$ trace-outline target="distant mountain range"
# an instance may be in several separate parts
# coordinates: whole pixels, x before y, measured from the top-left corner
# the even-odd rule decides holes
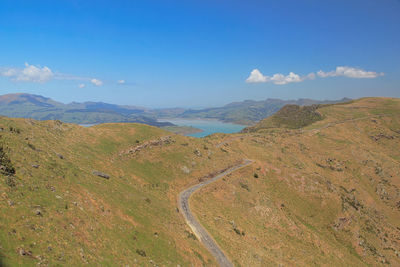
[[[42,96],[23,93],[9,94],[0,96],[0,115],[11,117],[16,117],[31,118],[39,120],[60,120],[66,122],[81,124],[85,124],[115,122],[131,122],[142,123],[158,127],[169,126],[173,126],[173,124],[168,122],[160,122],[156,119],[177,118],[181,118],[192,119],[196,118],[203,119],[217,119],[221,121],[250,125],[254,124],[260,120],[273,114],[287,104],[306,105],[345,102],[351,100],[347,98],[335,101],[320,101],[308,99],[291,100],[269,99],[261,101],[246,100],[241,102],[237,102],[231,103],[222,107],[210,108],[197,110],[193,109],[174,108],[162,109],[147,109],[142,107],[117,105],[100,102],[89,102],[64,104]]]
[[[287,100],[275,99],[268,99],[259,101],[247,100],[240,102],[234,102],[221,107],[196,110],[189,109],[184,111],[180,114],[176,117],[187,118],[198,118],[217,119],[225,122],[229,122],[247,125],[251,125],[263,119],[272,115],[286,105],[291,104],[302,106],[306,106],[316,104],[330,104],[349,101],[352,99],[346,98],[339,100],[331,101],[329,100],[321,101],[309,99]],[[160,118],[163,114],[159,114]]]
[[[151,114],[143,114],[147,111],[145,108],[130,106],[125,106],[110,104],[99,102],[89,102],[79,103],[73,102],[69,104],[64,104],[42,96],[22,93],[17,94],[9,94],[0,96],[0,115],[15,117],[31,118],[39,120],[60,120],[66,122],[81,124],[103,123],[112,122],[131,122],[142,123],[155,126],[173,126],[173,124],[168,122],[158,122],[156,118]]]

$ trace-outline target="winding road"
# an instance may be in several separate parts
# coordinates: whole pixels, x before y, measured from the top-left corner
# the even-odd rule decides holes
[[[178,204],[180,212],[182,213],[187,223],[192,230],[196,236],[211,253],[215,258],[218,263],[221,267],[233,267],[233,265],[228,258],[221,249],[211,236],[206,230],[197,220],[193,214],[190,209],[189,202],[191,195],[201,188],[213,182],[218,180],[227,175],[254,162],[250,160],[246,159],[240,164],[235,166],[212,178],[195,185],[181,192],[178,197]]]

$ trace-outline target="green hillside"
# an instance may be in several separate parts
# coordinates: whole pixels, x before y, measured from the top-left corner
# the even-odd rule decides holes
[[[158,264],[174,266],[178,263],[184,266],[191,262],[200,262],[200,259],[213,261],[198,242],[188,237],[188,229],[176,211],[176,202],[175,197],[183,186],[234,160],[225,160],[222,151],[205,149],[209,144],[207,140],[191,139],[173,134],[167,141],[157,142],[171,133],[156,128],[139,124],[105,124],[87,128],[55,121],[42,122],[31,120],[1,118],[0,123],[2,130],[1,140],[3,149],[10,160],[16,174],[3,172],[0,188],[2,196],[0,226],[0,243],[4,262],[12,266],[18,265],[57,264],[79,265],[85,263],[108,265],[123,265],[136,262],[144,264],[151,260]],[[131,148],[143,145],[156,140],[155,144],[133,154],[126,152]],[[95,175],[96,171],[106,174],[111,178],[107,179]],[[193,153],[197,149],[204,155],[200,157]]]
[[[282,128],[265,128],[263,122],[253,128],[254,132],[241,134],[238,138],[225,138],[225,147],[238,150],[248,158],[256,160],[252,166],[233,174],[224,182],[218,182],[204,189],[196,195],[193,204],[201,221],[232,258],[237,266],[383,266],[399,266],[400,208],[400,183],[397,178],[400,172],[400,99],[378,98],[365,98],[346,104],[320,106],[316,111],[322,116],[301,128],[293,127],[290,120],[280,124]],[[287,114],[286,109],[279,113]]]
[[[323,119],[322,115],[317,110],[322,106],[318,105],[306,106],[290,105],[286,105],[277,112],[271,116],[262,120],[254,126],[243,129],[243,132],[255,132],[259,131],[263,129],[276,128],[287,128],[296,129],[301,128]]]
[[[400,99],[364,98],[350,103],[309,107],[288,107],[277,113],[283,119],[272,128],[261,127],[245,133],[231,134],[217,134],[204,138],[192,138],[173,134],[158,128],[141,124],[103,124],[87,128],[58,121],[38,121],[30,119],[0,117],[0,254],[1,264],[5,266],[67,265],[72,266],[88,265],[93,266],[217,266],[214,258],[194,236],[177,208],[177,196],[182,190],[207,179],[247,158],[255,162],[251,165],[241,169],[202,189],[191,198],[191,206],[197,217],[236,266],[318,265],[339,266],[399,266],[400,210],[400,183],[397,178],[400,172]],[[292,112],[308,119],[298,123],[292,120]]]

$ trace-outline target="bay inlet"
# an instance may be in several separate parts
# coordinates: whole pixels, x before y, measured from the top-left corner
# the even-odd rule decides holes
[[[204,137],[211,134],[216,133],[235,133],[240,131],[247,126],[246,125],[242,125],[230,123],[222,122],[218,120],[196,119],[186,119],[174,118],[172,119],[164,119],[158,121],[167,121],[179,126],[187,126],[197,128],[202,130],[202,132],[187,134],[187,136],[198,137]]]

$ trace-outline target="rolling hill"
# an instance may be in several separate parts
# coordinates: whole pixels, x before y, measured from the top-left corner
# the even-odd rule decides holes
[[[252,163],[201,189],[191,197],[190,204],[195,215],[236,266],[317,265],[342,266],[399,266],[400,236],[400,184],[398,178],[400,171],[400,99],[386,98],[365,98],[346,103],[303,107],[289,106],[245,132],[234,134],[216,134],[200,139],[176,135],[158,128],[141,124],[102,124],[86,128],[64,122],[0,117],[0,170],[1,174],[0,189],[0,257],[2,265],[9,266],[57,265],[206,266],[216,266],[215,260],[185,222],[177,204],[178,194],[185,189],[208,179],[246,159],[252,159]],[[296,121],[289,119],[293,111],[297,114]]]

